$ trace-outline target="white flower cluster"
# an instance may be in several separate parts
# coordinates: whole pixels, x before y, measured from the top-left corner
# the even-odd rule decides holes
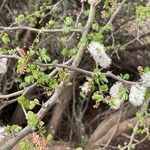
[[[119,109],[123,101],[120,99],[120,95],[119,90],[121,86],[123,86],[122,82],[117,82],[114,84],[113,85],[110,89],[109,94],[110,92],[111,98],[113,99],[113,103],[115,105],[111,107],[114,109]]]
[[[0,61],[0,74],[5,74],[7,71],[7,63],[8,59],[6,58],[1,58]]]
[[[105,49],[103,45],[97,42],[93,41],[89,44],[89,45],[88,49],[90,53],[95,61],[98,66],[99,64],[102,68],[106,68],[110,66],[111,62],[111,60],[107,54],[106,55]]]
[[[89,95],[87,94],[91,91],[92,85],[93,80],[91,78],[87,78],[88,81],[84,82],[84,83],[81,87],[81,93],[85,95]]]
[[[144,73],[141,75],[142,83],[144,86],[149,87],[150,87],[150,71],[145,73]]]
[[[129,100],[131,104],[135,106],[139,106],[143,103],[144,99],[144,96],[146,91],[146,87],[142,86],[138,84],[133,84],[131,87],[129,96]]]
[[[5,129],[6,127],[4,126],[0,126],[0,142],[5,136]]]

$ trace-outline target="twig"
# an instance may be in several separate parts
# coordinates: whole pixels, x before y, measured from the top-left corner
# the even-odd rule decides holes
[[[54,5],[52,9],[51,9],[49,13],[48,13],[43,17],[42,18],[39,22],[40,23],[48,16],[50,15],[55,8],[56,7],[61,3],[64,1],[62,0],[59,1],[55,4]]]
[[[117,15],[120,11],[127,0],[123,0],[120,4],[118,8],[116,10],[112,15],[108,22],[107,21],[107,25],[113,24],[112,23]]]
[[[131,139],[131,136],[128,135],[124,133],[121,135],[129,139]],[[140,142],[138,140],[134,139],[132,139],[136,142]]]
[[[0,54],[0,58],[10,58],[19,59],[21,58],[17,55],[16,54],[12,55],[6,55]]]
[[[125,48],[126,48],[126,47],[134,42],[140,38],[150,35],[150,32],[145,33],[140,35],[137,36],[139,37],[136,37],[128,42],[121,47]]]
[[[123,104],[122,104],[119,117],[117,121],[117,124],[115,129],[114,130],[114,131],[110,137],[110,139],[109,139],[104,147],[106,149],[112,140],[115,134],[116,133],[119,126],[121,120],[123,108],[122,110],[123,106]]]
[[[75,25],[75,27],[76,29],[79,22],[79,20],[81,16],[84,11],[84,3],[82,3],[81,10],[77,17]],[[75,34],[75,32],[73,32],[69,39],[66,41],[68,42],[72,39]]]
[[[6,102],[5,100],[5,103],[1,106],[0,107],[0,111],[4,108],[13,103],[17,102],[17,99],[13,99],[11,100]]]
[[[4,95],[0,95],[0,99],[8,99],[12,97],[14,97],[20,95],[25,91],[23,90],[21,90],[10,94]]]
[[[46,67],[50,66],[55,67],[57,67],[66,68],[70,70],[79,72],[87,75],[88,76],[92,76],[93,74],[93,72],[89,71],[79,68],[66,65],[60,64],[47,64],[39,63],[35,62],[34,64],[35,64]],[[103,75],[104,75],[108,77],[110,77],[118,81],[120,81],[126,84],[130,84],[129,85],[136,83],[134,82],[125,80],[120,77],[119,77],[115,75],[109,71],[105,73],[100,73]]]
[[[2,2],[0,9],[0,14],[4,6],[7,1],[8,0],[3,0],[3,4]]]
[[[0,26],[0,32],[6,31],[21,30],[27,30],[35,32],[46,33],[50,33],[63,32],[63,29],[40,29],[24,26],[18,25],[20,26],[10,27],[8,27]],[[80,29],[70,29],[70,32],[82,32],[82,30]]]
[[[24,95],[29,91],[34,88],[37,84],[35,82],[34,84],[28,87],[24,88],[24,89],[10,94],[4,95],[0,95],[0,99],[5,99],[3,98],[8,99],[10,98],[13,97],[20,95],[24,94],[22,95]]]
[[[86,75],[91,76],[93,73],[90,71],[89,71],[75,67],[66,65],[64,64],[66,63],[62,64],[46,64],[37,62],[33,62],[31,63],[35,64],[45,67],[51,66],[54,67],[59,67],[66,68],[70,70],[75,71],[86,74]],[[119,77],[115,75],[109,71],[105,73],[103,73],[101,74],[108,76],[106,77],[110,77],[114,79],[122,82],[126,84],[134,84],[134,82],[129,81],[122,79]],[[12,58],[19,59],[20,57],[16,55],[0,55],[0,58],[5,58],[3,57],[8,58]]]

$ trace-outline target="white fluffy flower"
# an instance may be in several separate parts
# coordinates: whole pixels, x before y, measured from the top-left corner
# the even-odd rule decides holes
[[[89,91],[88,86],[88,82],[85,82],[81,88],[81,92],[85,93],[86,95]]]
[[[150,87],[150,71],[146,73],[143,73],[141,77],[143,85],[147,87]]]
[[[0,61],[0,74],[5,74],[7,71],[7,60],[9,59],[5,58],[1,58]]]
[[[144,99],[144,96],[146,91],[146,87],[142,86],[138,84],[133,84],[135,85],[132,85],[130,90],[129,99],[130,103],[135,106],[139,106],[143,103]]]
[[[89,44],[89,48],[88,49],[96,63],[102,67],[102,68],[106,68],[110,66],[111,62],[111,60],[107,54],[106,55],[105,49],[103,45],[97,42],[93,41]]]
[[[120,95],[119,90],[121,86],[123,86],[122,82],[117,82],[114,84],[113,85],[110,89],[109,94],[110,92],[111,97],[113,100],[112,99],[113,103],[112,101],[113,105],[110,106],[114,109],[119,109],[123,101],[120,99]]]
[[[0,142],[5,136],[5,129],[6,127],[4,126],[0,126]]]
[[[110,92],[109,92],[112,98],[119,98],[120,97],[119,92],[120,87],[123,85],[122,82],[117,82],[114,84],[113,85],[110,89]]]
[[[81,93],[85,94],[86,95],[92,90],[92,86],[93,82],[91,78],[87,78],[88,81],[84,82],[84,83],[81,87]]]

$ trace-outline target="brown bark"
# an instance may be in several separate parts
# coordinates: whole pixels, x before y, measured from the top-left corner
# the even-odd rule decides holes
[[[107,133],[112,127],[113,125],[114,127],[117,123],[118,118],[120,117],[120,113],[118,113],[118,111],[116,112],[115,113],[111,115],[106,119],[98,125],[98,126],[91,136],[87,145],[88,150],[90,147],[91,149],[91,146]],[[120,122],[121,121],[125,120],[131,117],[135,114],[136,110],[136,109],[131,108],[133,107],[128,106],[128,107],[123,109],[122,112],[123,110],[121,118]]]
[[[60,103],[57,104],[53,111],[51,120],[49,121],[48,130],[49,131],[53,133],[54,135],[57,131],[57,130],[61,124],[62,119],[63,115],[64,112],[66,107],[70,101],[72,96],[72,89],[69,85],[69,87],[66,87],[63,92],[61,96],[60,96],[61,98]]]

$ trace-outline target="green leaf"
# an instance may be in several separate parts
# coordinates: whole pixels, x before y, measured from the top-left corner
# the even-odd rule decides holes
[[[100,42],[104,39],[102,38],[104,38],[102,33],[101,32],[97,32],[95,33],[91,33],[88,35],[88,39],[93,41]]]
[[[28,111],[27,116],[27,118],[26,118],[29,126],[32,127],[36,127],[36,125],[37,125],[39,121],[38,116],[31,111]]]
[[[82,38],[80,40],[80,44],[85,44],[86,45],[88,41],[87,37],[86,36],[82,36]]]
[[[70,27],[64,26],[62,31],[65,35],[66,34],[70,32]]]
[[[36,98],[35,97],[34,101],[36,105],[39,105],[40,104],[38,99]]]
[[[27,52],[27,56],[29,57],[33,57],[31,56],[35,55],[35,51],[31,49],[28,51]]]
[[[28,109],[30,105],[30,101],[29,100],[24,97],[26,96],[21,96],[17,98],[19,104]]]
[[[10,134],[15,134],[21,131],[22,129],[23,128],[17,125],[11,125],[13,126],[7,125],[5,129],[6,132]]]
[[[136,7],[136,15],[137,19],[144,19],[148,17],[150,17],[150,7],[140,5]]]
[[[149,67],[145,67],[144,69],[144,73],[146,73],[150,71],[150,68]]]
[[[100,86],[102,92],[104,92],[108,91],[108,85],[106,84]]]
[[[71,26],[73,22],[73,19],[70,17],[66,17],[65,21],[64,22],[66,26]]]
[[[4,43],[6,44],[10,42],[10,39],[7,33],[4,33],[1,38]]]
[[[49,29],[50,28],[55,24],[55,21],[53,20],[49,20],[48,25]]]
[[[149,99],[150,97],[150,93],[146,93],[145,95],[145,99]]]
[[[108,81],[105,75],[101,75],[100,77],[100,81],[103,83],[106,82],[104,83],[108,83]]]
[[[101,32],[102,33],[111,31],[113,28],[113,26],[111,25],[106,25],[100,28],[102,29],[100,30]]]
[[[20,142],[19,145],[20,150],[30,150],[30,145],[28,141],[26,140],[24,140]]]
[[[100,30],[99,25],[98,23],[94,23],[93,25],[92,23],[92,29],[96,31],[99,31]]]
[[[99,77],[101,74],[101,70],[99,68],[95,68],[97,69],[94,69],[93,74],[93,76]]]
[[[24,79],[27,84],[29,84],[29,85],[34,83],[34,79],[32,75],[28,75],[30,76],[26,76],[25,79]]]
[[[35,17],[31,16],[27,19],[29,19],[29,24],[31,27],[35,27],[35,26],[37,23],[37,19]]]
[[[52,134],[48,134],[47,139],[48,142],[52,140],[53,139],[53,135]]]
[[[125,86],[121,86],[119,89],[119,96],[121,100],[127,100],[128,98],[128,91],[126,87]]]
[[[33,101],[30,101],[29,109],[32,110],[35,106],[40,104],[38,99],[34,99]]]
[[[32,110],[36,105],[37,104],[33,101],[30,101],[29,109]]]
[[[14,20],[19,24],[20,24],[24,22],[25,18],[26,17],[22,14],[21,14]]]
[[[130,75],[129,74],[125,74],[123,77],[124,80],[128,80],[130,77]]]
[[[35,53],[38,55],[38,59],[41,61],[45,61],[46,63],[51,61],[51,59],[47,54],[47,50],[44,48],[41,49],[41,48]]]
[[[67,49],[63,49],[61,53],[64,57],[66,57],[70,54],[69,53]]]
[[[111,99],[109,102],[110,107],[114,109],[118,104],[119,100],[117,99]]]
[[[95,92],[92,97],[93,100],[96,100],[97,103],[101,102],[104,98],[103,95],[97,94],[99,93]]]
[[[72,48],[69,52],[69,56],[71,57],[75,55],[76,55],[77,51],[77,48]]]

